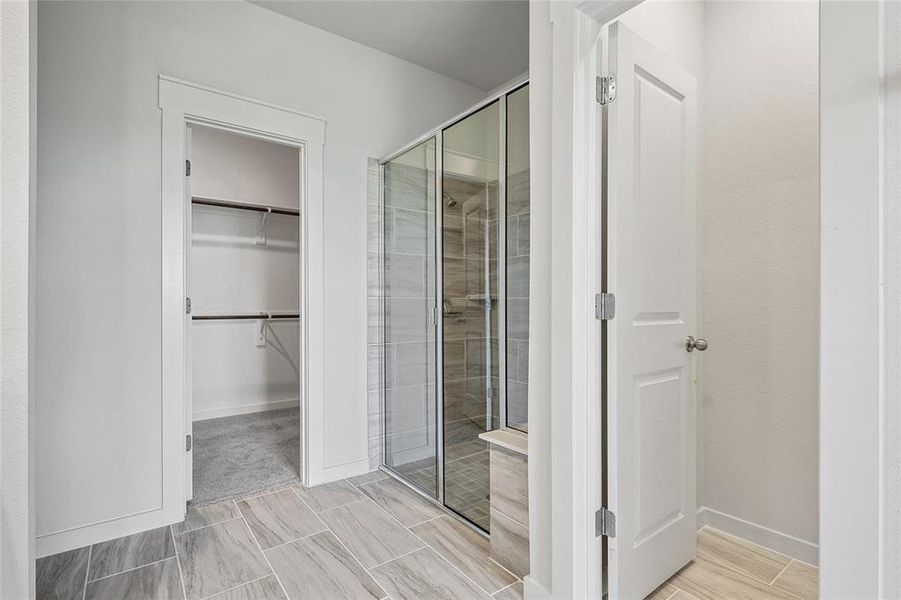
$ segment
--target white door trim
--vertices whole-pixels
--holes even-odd
[[[820,598],[889,598],[882,593],[883,574],[898,564],[883,564],[883,477],[897,477],[895,466],[883,464],[883,436],[890,441],[892,422],[883,423],[886,402],[897,403],[897,397],[884,397],[883,376],[898,373],[898,365],[886,362],[885,334],[898,334],[886,330],[886,313],[897,328],[897,304],[884,306],[884,295],[898,291],[884,288],[882,268],[887,241],[882,238],[883,201],[882,178],[882,97],[883,2],[822,1],[820,9],[820,314],[820,508],[819,521]]]
[[[326,123],[323,119],[266,103],[160,74],[159,81],[159,105],[162,111],[162,318],[163,375],[163,507],[161,524],[182,520],[185,507],[186,372],[185,337],[185,234],[186,222],[185,207],[191,205],[185,196],[184,171],[186,129],[189,123],[220,128],[300,148],[301,166],[301,307],[301,478],[306,483],[318,481],[323,468],[322,439],[324,373],[323,314],[323,234],[324,210],[323,161]]]

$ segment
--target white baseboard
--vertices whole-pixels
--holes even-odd
[[[105,521],[88,524],[56,532],[36,535],[35,558],[40,558],[141,532],[182,521],[185,515],[184,502],[172,509],[155,509]]]
[[[707,507],[699,507],[697,514],[697,524],[699,529],[708,526],[800,561],[814,566],[818,565],[818,545],[814,543],[766,527]]]
[[[553,597],[550,592],[534,580],[531,575],[527,575],[523,580],[524,594],[524,600],[549,600]]]
[[[369,457],[348,463],[325,468],[315,473],[312,472],[308,474],[308,481],[304,484],[311,487],[365,474],[370,472],[369,465]]]
[[[282,409],[300,407],[300,400],[297,398],[283,400],[234,406],[201,410],[195,411],[193,415],[193,420],[197,421],[262,412]]]

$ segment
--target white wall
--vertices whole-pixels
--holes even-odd
[[[189,292],[194,314],[261,312],[299,312],[299,218],[275,214],[266,216],[265,241],[258,235],[262,213],[195,205],[192,211],[192,243],[190,259]],[[192,321],[191,338],[194,420],[299,406],[299,321],[216,321]],[[192,172],[192,195],[292,208],[298,207],[300,185],[298,149],[204,127],[192,127],[191,148]],[[267,343],[258,348],[257,339],[262,324]]]
[[[706,8],[708,3],[704,0],[644,0],[617,19],[674,60],[698,79],[700,84],[704,77]]]
[[[276,207],[298,208],[300,183],[299,168],[299,152],[296,148],[201,126],[192,126],[191,130],[192,166],[191,183],[192,195],[259,204]]]
[[[883,158],[882,173],[884,180],[882,203],[883,218],[884,338],[884,399],[896,399],[901,397],[901,291],[901,201],[901,135],[901,2],[886,2],[883,9],[883,77],[882,81],[883,137]],[[885,454],[883,460],[884,494],[882,519],[884,548],[882,582],[882,592],[885,598],[901,598],[901,569],[897,568],[901,561],[901,403],[887,400],[883,407],[883,447]]]
[[[897,404],[897,397],[886,396],[886,381],[897,381],[899,364],[887,362],[885,327],[890,324],[891,337],[898,339],[897,322],[885,317],[897,312],[897,306],[885,305],[889,291],[897,296],[896,284],[885,287],[881,267],[897,259],[885,252],[898,246],[881,238],[884,215],[893,215],[883,203],[883,181],[880,170],[884,143],[893,138],[883,131],[882,111],[884,107],[882,25],[883,2],[829,1],[821,3],[820,88],[821,317],[820,380],[820,599],[899,597],[884,593],[885,573],[898,569],[897,557],[886,551],[884,511],[898,511],[898,507],[884,505],[883,468],[897,478],[898,469],[882,461],[895,450],[884,449],[883,444],[897,437],[897,427],[883,429],[889,404]]]
[[[551,23],[551,3],[546,0],[530,2],[530,211],[530,246],[529,383],[528,419],[529,423],[528,447],[529,455],[528,468],[530,559],[530,574],[523,579],[526,598],[546,597],[553,589],[553,551],[552,546],[553,524],[552,450],[551,429],[551,363],[550,359],[551,319],[550,287],[552,258],[551,253],[552,132],[553,29]]]
[[[818,117],[818,4],[814,2],[708,2],[706,16],[706,88],[702,238],[702,334],[711,344],[703,359],[704,502],[708,508],[808,542],[803,559],[815,560],[818,506],[818,382],[819,270]]]
[[[33,285],[34,201],[33,173],[34,163],[34,48],[36,29],[35,3],[1,2],[0,7],[0,158],[0,327],[0,598],[33,598],[34,590],[34,541],[32,452],[30,395],[33,389],[33,351],[31,319],[33,312],[31,289]]]
[[[160,119],[157,76],[164,73],[319,116],[327,120],[325,155],[325,378],[324,467],[367,466],[366,363],[366,157],[380,156],[476,101],[481,92],[429,71],[248,4],[236,2],[71,2],[39,4],[38,190],[37,383],[37,526],[40,546],[51,548],[54,534],[70,530],[69,538],[89,542],[96,524],[157,507],[160,493],[160,227]]]

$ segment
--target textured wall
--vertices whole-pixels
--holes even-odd
[[[33,246],[34,201],[32,189],[34,157],[34,48],[36,28],[35,3],[1,2],[0,7],[0,174],[0,327],[0,337],[0,598],[32,598],[34,591],[33,494],[32,459],[30,436],[31,409],[30,400],[33,378],[33,347],[30,337],[30,321],[33,317],[33,300],[29,300],[31,284],[29,272],[32,268],[30,250]]]
[[[701,334],[711,342],[703,362],[704,501],[707,507],[816,543],[818,516],[818,332],[819,240],[818,159],[818,5],[814,2],[712,2],[707,5],[705,141],[703,200],[703,313]]]
[[[884,299],[886,336],[885,341],[885,398],[898,398],[901,394],[901,310],[901,239],[901,142],[901,2],[886,2],[883,19],[884,31],[884,152],[883,175],[885,179],[883,196],[884,222],[883,239],[885,243],[883,261],[886,295]],[[901,569],[897,568],[901,561],[901,403],[890,401],[885,403],[885,437],[883,443],[886,453],[884,466],[885,488],[885,506],[883,539],[886,545],[885,550],[883,580],[885,598],[901,598]]]

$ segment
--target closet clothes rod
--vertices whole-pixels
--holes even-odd
[[[192,320],[258,320],[262,319],[271,320],[300,320],[300,313],[242,313],[240,314],[228,314],[206,315],[192,315]]]
[[[268,206],[250,203],[193,196],[191,200],[192,204],[251,211],[293,216],[300,216],[300,211],[296,209]]]

